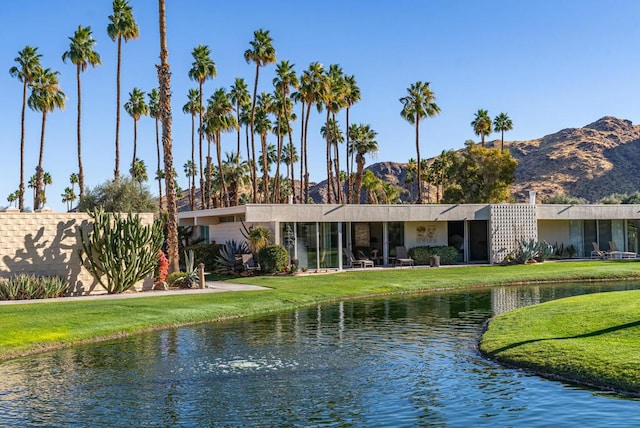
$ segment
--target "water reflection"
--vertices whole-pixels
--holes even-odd
[[[638,288],[631,284],[591,284],[496,288],[459,292],[348,301],[311,307],[272,316],[169,330],[96,345],[78,347],[0,364],[0,425],[5,426],[264,426],[406,426],[427,425],[468,426],[549,425],[602,425],[617,421],[629,425],[638,415],[637,401],[616,398],[502,368],[479,357],[474,347],[483,321],[493,314],[529,304],[587,292]]]

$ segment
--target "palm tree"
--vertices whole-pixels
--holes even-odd
[[[272,123],[268,116],[267,111],[263,108],[258,108],[254,117],[255,123],[255,130],[260,136],[261,142],[262,154],[268,153],[267,135],[273,128]],[[262,156],[260,159],[262,165],[263,179],[262,177],[263,195],[263,203],[269,203],[269,156]]]
[[[272,43],[273,41],[268,30],[259,29],[254,32],[254,40],[250,41],[251,48],[246,50],[244,54],[245,61],[248,63],[253,62],[256,64],[256,71],[252,101],[250,125],[251,136],[252,154],[253,181],[252,185],[253,191],[253,201],[255,204],[257,197],[257,183],[255,171],[255,142],[254,138],[257,94],[260,67],[276,62],[276,52]]]
[[[248,175],[249,169],[247,161],[242,161],[240,157],[237,153],[232,152],[230,153],[226,153],[226,158],[223,163],[224,175],[229,179],[229,193],[233,196],[234,202],[234,206],[238,206],[240,199],[240,187],[248,184],[250,180]]]
[[[206,46],[200,44],[192,50],[192,54],[193,60],[192,67],[188,73],[190,79],[198,82],[199,88],[199,127],[199,165],[200,177],[201,199],[202,207],[208,207],[205,203],[204,186],[202,142],[203,140],[203,116],[204,112],[203,101],[203,87],[205,80],[217,77],[216,64],[211,58],[211,50]]]
[[[156,141],[157,163],[157,170],[161,170],[161,154],[159,136],[160,106],[159,108],[160,98],[160,94],[158,88],[153,88],[148,95],[148,101],[149,115],[155,119],[155,137]],[[162,188],[160,179],[158,181],[159,197],[158,201],[159,207],[159,212],[161,212],[162,194]]]
[[[481,141],[482,147],[485,147],[485,136],[491,133],[492,125],[491,119],[488,114],[488,110],[479,109],[475,114],[474,119],[471,123],[472,128],[473,127],[475,134],[481,136]]]
[[[322,126],[320,131],[322,136],[327,142],[327,182],[328,190],[333,188],[333,194],[335,202],[340,203],[336,190],[333,186],[334,178],[339,181],[338,172],[335,177],[331,169],[331,152],[333,148],[338,146],[338,144],[344,141],[343,135],[338,123],[337,124],[333,118],[330,118],[329,121]],[[331,193],[328,191],[329,199],[329,203],[331,200]]]
[[[71,212],[71,211],[73,207],[73,203],[76,199],[76,195],[73,188],[69,187],[65,187],[64,192],[61,194],[62,198],[62,202],[67,204],[67,212]]]
[[[71,173],[70,176],[69,180],[71,185],[71,189],[75,192],[75,184],[77,184],[79,183],[79,179],[77,174],[75,173]]]
[[[129,171],[131,176],[134,181],[138,183],[139,187],[142,188],[142,183],[148,181],[147,167],[144,161],[137,158],[133,162]]]
[[[346,111],[346,129],[349,130],[350,126],[349,118],[350,108],[359,101],[361,100],[361,95],[360,90],[355,79],[355,76],[351,75],[352,76],[345,76],[343,83],[344,84],[343,89],[344,102]],[[353,170],[354,152],[349,150],[350,142],[349,132],[347,132],[346,139],[346,152],[347,174],[348,180],[347,203],[351,203],[351,190],[353,187],[353,183],[352,179],[353,175]]]
[[[250,103],[251,99],[246,82],[243,78],[236,78],[234,83],[231,87],[229,95],[231,102],[235,105],[236,115],[236,119],[239,125],[241,122],[240,118],[241,112],[241,108],[243,104]],[[240,127],[238,127],[237,132],[237,145],[236,154],[240,157]],[[249,157],[249,153],[247,153],[247,158]]]
[[[160,65],[157,66],[160,95],[160,118],[162,122],[162,136],[164,159],[164,168],[167,172],[165,179],[167,218],[166,226],[167,234],[167,244],[169,263],[169,273],[179,271],[179,258],[177,228],[176,184],[173,175],[168,172],[175,172],[173,165],[172,138],[171,134],[172,128],[170,68],[168,61],[168,53],[166,39],[166,9],[164,0],[158,0],[159,12]]]
[[[328,73],[324,75],[319,87],[318,96],[326,109],[326,115],[325,124],[330,124],[330,114],[335,124],[335,116],[344,105],[343,88],[344,75],[340,66],[335,64],[331,64]],[[338,139],[334,132],[330,133],[322,133],[326,140],[326,149],[328,197],[328,202],[331,203],[331,195],[333,194],[336,202],[341,203],[341,197],[339,171],[339,162],[337,146]],[[332,162],[335,168],[335,178],[337,181],[337,186],[334,180],[334,174],[332,171]]]
[[[135,87],[134,87],[133,91],[129,93],[129,100],[125,103],[124,107],[128,114],[133,118],[134,122],[133,156],[131,165],[134,165],[137,158],[136,156],[137,150],[137,122],[141,117],[149,114],[149,108],[145,100],[145,92]]]
[[[19,199],[20,193],[19,189],[15,191],[9,194],[9,195],[7,198],[7,200],[10,204],[11,207],[15,201],[16,202]]]
[[[53,112],[57,109],[63,109],[65,105],[65,95],[60,88],[58,78],[58,72],[53,71],[49,68],[45,69],[40,68],[35,77],[32,86],[32,91],[27,103],[32,110],[42,112],[42,118],[39,157],[38,165],[36,169],[36,182],[34,202],[34,210],[39,209],[41,204],[41,194],[43,187],[43,161],[46,123],[47,113]]]
[[[12,77],[17,77],[23,84],[23,95],[21,113],[21,133],[20,156],[20,176],[18,206],[19,210],[24,212],[24,169],[25,123],[25,113],[27,102],[27,88],[32,85],[38,72],[41,67],[40,62],[41,54],[37,54],[37,47],[32,47],[27,45],[23,50],[19,51],[18,56],[13,60],[19,65],[11,67],[9,71]]]
[[[183,113],[191,115],[191,162],[195,165],[195,115],[199,113],[201,104],[200,101],[200,93],[198,89],[191,88],[188,92],[187,102],[182,109]],[[191,176],[189,199],[191,210],[195,210],[195,176]]]
[[[28,182],[28,187],[31,189],[33,189],[33,198],[35,202],[36,190],[36,188],[37,174],[33,174],[35,175],[31,176]]]
[[[46,204],[46,186],[51,185],[52,183],[52,178],[49,172],[45,172],[43,173],[43,177],[42,198],[43,204]]]
[[[504,131],[508,131],[513,129],[513,124],[507,113],[501,113],[497,116],[496,116],[493,123],[495,132],[501,132],[501,150],[504,150]]]
[[[432,117],[440,113],[440,107],[435,103],[436,99],[434,94],[429,87],[430,82],[417,81],[416,83],[411,84],[407,91],[407,96],[400,98],[400,102],[404,105],[400,115],[410,123],[415,125],[415,136],[416,142],[417,164],[418,192],[417,203],[422,203],[422,191],[421,176],[422,178],[419,138],[419,122],[426,117]]]
[[[416,177],[417,175],[417,162],[414,158],[410,158],[407,164],[406,170],[405,183],[406,184],[410,185],[410,196],[413,201],[415,193],[415,186],[413,185],[417,183]]]
[[[198,174],[198,170],[196,164],[192,160],[188,160],[183,166],[184,171],[186,176],[189,183],[192,183]],[[190,205],[192,210],[194,210],[192,198],[193,198],[193,189],[192,187],[189,197]]]
[[[95,67],[101,64],[101,60],[100,56],[95,49],[96,42],[93,38],[90,26],[85,27],[79,26],[75,32],[73,37],[69,37],[70,43],[69,50],[62,55],[63,62],[69,60],[76,65],[77,93],[78,93],[77,108],[77,140],[78,162],[79,194],[80,202],[84,197],[84,178],[81,149],[81,109],[82,105],[81,88],[81,73],[86,71],[89,65]]]
[[[292,132],[290,124],[291,110],[290,99],[291,88],[298,90],[300,85],[299,80],[293,68],[294,65],[285,60],[280,62],[277,66],[276,71],[276,77],[272,80],[276,90],[280,95],[281,103],[279,114],[285,126],[285,132],[289,137],[289,153],[294,151],[293,145]],[[276,173],[276,180],[279,180],[279,167],[283,151],[281,140],[279,137],[278,158],[278,169]],[[287,176],[289,176],[289,170],[291,170],[291,177],[293,177],[293,163],[289,163],[287,170]],[[292,193],[293,199],[295,202],[295,187],[292,182]],[[279,119],[278,124],[282,123]]]
[[[117,41],[117,92],[116,96],[117,100],[116,119],[115,154],[115,162],[114,179],[118,181],[120,172],[119,165],[119,128],[120,124],[121,86],[120,82],[122,55],[122,39],[126,43],[130,40],[139,38],[139,28],[133,16],[132,8],[129,4],[128,0],[113,0],[113,15],[109,16],[109,23],[107,27],[107,32],[112,41]]]
[[[365,161],[365,155],[373,156],[378,150],[378,144],[376,140],[377,133],[368,125],[360,124],[353,124],[349,129],[348,134],[351,140],[350,143],[351,145],[348,154],[352,156],[355,153],[357,167],[355,189],[353,189],[353,196],[350,198],[352,203],[359,204],[361,199],[360,194],[362,186]]]

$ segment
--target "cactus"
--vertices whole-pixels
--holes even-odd
[[[106,213],[100,209],[89,214],[93,220],[92,230],[86,234],[81,228],[78,229],[82,248],[79,252],[81,262],[98,282],[102,285],[109,294],[120,293],[129,289],[137,282],[153,274],[157,261],[157,254],[163,243],[163,234],[160,222],[156,221],[153,225],[143,225],[139,216],[129,213],[125,219],[118,214]]]

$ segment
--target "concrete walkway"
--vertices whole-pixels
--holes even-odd
[[[26,300],[4,301],[0,301],[0,305],[41,303],[56,302],[64,302],[81,300],[85,301],[90,300],[106,300],[136,298],[145,297],[172,296],[184,294],[193,294],[212,293],[236,291],[248,291],[269,290],[269,288],[259,286],[216,281],[207,281],[204,289],[195,288],[191,289],[154,290],[139,292],[127,292],[119,294],[95,294],[87,296],[64,297],[60,298]]]

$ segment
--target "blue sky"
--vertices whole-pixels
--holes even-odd
[[[429,81],[443,113],[421,124],[421,156],[432,157],[444,150],[461,148],[466,139],[477,139],[469,125],[478,108],[487,109],[492,117],[506,111],[514,122],[514,130],[506,134],[507,141],[533,139],[568,127],[581,127],[607,114],[637,122],[639,93],[640,2],[632,0],[609,2],[583,0],[497,1],[405,0],[337,1],[253,1],[167,0],[169,61],[172,68],[174,157],[181,187],[188,187],[182,166],[190,157],[190,117],[182,113],[188,89],[197,86],[186,77],[192,61],[191,52],[198,43],[210,46],[219,76],[205,84],[206,99],[219,87],[229,88],[236,77],[244,77],[252,88],[255,66],[244,61],[243,54],[258,27],[270,30],[279,60],[290,60],[300,74],[314,60],[326,66],[339,63],[346,74],[355,74],[363,99],[351,109],[351,123],[367,123],[378,132],[379,154],[367,163],[386,160],[405,162],[415,155],[414,128],[400,117],[400,100],[409,85],[418,80]],[[53,176],[53,185],[47,189],[48,205],[58,211],[66,210],[60,196],[77,167],[76,140],[76,87],[74,66],[60,60],[77,25],[91,25],[103,65],[83,73],[83,156],[86,186],[93,187],[112,177],[114,168],[116,44],[105,33],[112,7],[110,0],[67,0],[60,2],[35,0],[7,3],[0,18],[0,89],[4,97],[0,107],[0,172],[0,206],[7,205],[6,195],[18,188],[20,128],[21,83],[7,73],[19,51],[28,44],[39,48],[44,66],[60,71],[62,88],[67,96],[67,108],[48,115],[43,168]],[[158,42],[157,2],[149,0],[130,0],[140,29],[140,38],[123,46],[122,103],[135,86],[147,92],[157,85]],[[311,180],[322,181],[325,168],[320,115],[313,115],[309,136]],[[138,152],[152,175],[156,164],[154,120],[142,117],[138,126]],[[28,110],[26,121],[26,175],[33,174],[37,163],[41,115]],[[122,109],[121,124],[121,170],[127,172],[133,145],[133,121]],[[271,91],[275,65],[261,69],[259,91]],[[236,138],[234,133],[223,136],[223,151],[232,151]],[[31,194],[28,188],[25,205],[32,206]],[[156,182],[148,185],[156,193]]]

